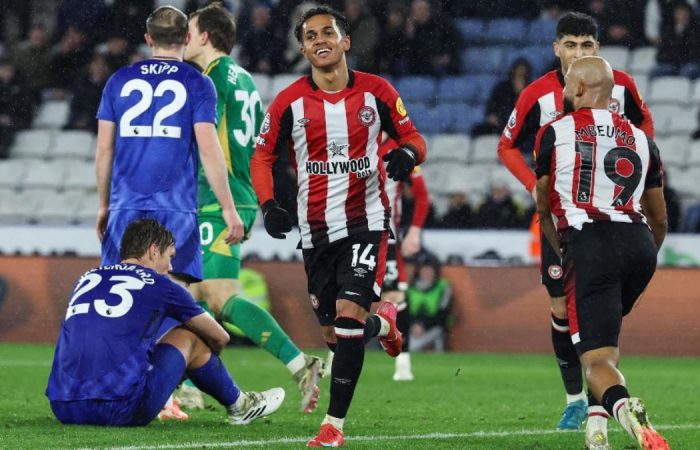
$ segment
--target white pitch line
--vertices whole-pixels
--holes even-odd
[[[482,438],[545,435],[568,433],[576,433],[576,431],[563,431],[547,429],[540,430],[498,431],[480,431],[465,433],[436,433],[409,435],[403,435],[351,436],[345,439],[349,442],[358,441],[387,441],[420,440],[436,439],[441,440],[465,438]],[[244,440],[224,442],[189,442],[174,444],[164,444],[153,446],[135,446],[111,447],[107,450],[154,450],[196,448],[222,448],[256,446],[264,446],[278,444],[290,444],[307,442],[310,437],[286,437],[277,439],[257,440]],[[655,426],[656,429],[663,430],[688,429],[700,429],[700,424],[681,424],[677,425],[665,425]],[[611,432],[623,432],[619,429],[615,429]]]

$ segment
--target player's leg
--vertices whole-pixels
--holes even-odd
[[[204,341],[189,330],[182,328],[176,328],[165,335],[155,349],[152,363],[154,367],[154,379],[148,383],[150,395],[145,403],[147,412],[157,411],[158,404],[162,405],[179,381],[183,373],[200,389],[210,395],[227,409],[230,424],[246,424],[257,418],[271,414],[278,409],[284,398],[284,392],[280,387],[261,392],[241,392],[219,357],[211,351]]]
[[[567,405],[561,416],[557,428],[563,430],[580,428],[587,415],[587,397],[583,389],[583,379],[580,361],[570,337],[563,278],[563,272],[560,259],[546,238],[542,235],[542,259],[541,263],[542,281],[548,292],[551,302],[551,338],[555,356],[560,371],[560,375],[564,385]]]
[[[240,245],[228,246],[222,241],[226,231],[226,226],[221,217],[201,215],[199,219],[202,240],[204,273],[205,280],[197,285],[197,298],[205,301],[219,322],[234,325],[256,344],[267,351],[285,365],[299,387],[302,397],[301,411],[307,413],[313,411],[317,400],[318,390],[317,386],[323,361],[315,356],[307,355],[300,350],[283,330],[271,314],[260,306],[239,295],[238,278],[241,266],[240,253]],[[254,219],[254,211],[243,211],[242,216],[245,223],[252,223]]]
[[[620,224],[610,227],[610,224],[586,224],[580,232],[570,233],[567,237],[565,257],[567,297],[570,314],[573,340],[579,353],[591,394],[610,416],[615,418],[643,448],[658,449],[668,448],[665,440],[653,429],[646,415],[646,409],[639,399],[631,397],[626,387],[624,376],[618,369],[619,360],[618,339],[623,317],[646,286],[654,271],[656,257],[653,242],[650,238],[648,247],[637,254],[635,247],[639,247],[643,237],[634,235],[632,226],[624,224],[621,236],[615,233]],[[586,432],[586,444],[589,449],[607,449],[607,436]],[[624,253],[633,253],[633,257],[624,260]],[[621,276],[627,270],[630,277]]]
[[[333,322],[335,341],[335,354],[331,371],[331,382],[329,407],[318,435],[306,445],[310,447],[340,446],[344,443],[343,426],[363,366],[366,340],[379,335],[386,340],[390,333],[398,334],[395,322],[395,307],[389,303],[384,303],[377,314],[370,316],[369,312],[372,302],[378,299],[385,268],[387,233],[371,232],[349,237],[325,250],[326,258],[317,255],[313,257],[313,252],[304,253],[311,292],[319,298],[317,313],[321,325],[328,327],[328,304],[334,301],[335,316]],[[319,262],[328,263],[329,252],[336,252],[333,267],[334,273],[318,266]],[[319,273],[323,274],[319,278],[330,282],[318,287],[313,277]],[[400,336],[396,355],[400,352]],[[330,296],[335,290],[335,298]],[[336,279],[340,285],[333,284]]]
[[[401,352],[397,357],[395,363],[395,369],[393,377],[394,381],[412,381],[414,378],[411,368],[411,363],[409,349],[410,341],[410,319],[406,293],[407,285],[403,258],[400,252],[400,244],[396,241],[390,241],[388,246],[386,268],[382,292],[382,301],[387,301],[393,303],[397,310],[396,324],[398,330],[402,336],[402,345]]]

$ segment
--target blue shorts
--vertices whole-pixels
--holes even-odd
[[[131,398],[122,400],[90,400],[68,401],[50,401],[51,408],[58,420],[65,424],[97,425],[110,426],[144,426],[151,422],[159,413],[172,393],[180,382],[185,372],[185,360],[181,353],[173,346],[169,344],[159,344],[155,348],[151,357],[152,367],[143,375],[144,379],[141,389],[134,392]]]
[[[174,237],[176,246],[176,254],[172,261],[173,274],[183,277],[189,282],[197,282],[203,280],[202,257],[198,222],[196,213],[187,213],[166,211],[138,210],[124,209],[120,210],[110,210],[107,227],[102,245],[102,265],[116,264],[121,261],[119,249],[121,240],[124,232],[129,223],[136,219],[143,218],[153,218],[170,230]]]

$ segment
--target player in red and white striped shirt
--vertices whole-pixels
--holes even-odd
[[[410,321],[407,295],[407,278],[405,269],[404,258],[412,256],[420,251],[421,231],[426,220],[430,205],[429,194],[425,180],[419,167],[416,167],[407,181],[399,182],[387,178],[385,189],[391,204],[392,212],[391,225],[394,238],[389,240],[386,269],[382,291],[382,299],[394,303],[397,308],[397,328],[403,335],[402,353],[396,357],[393,379],[397,381],[410,381],[414,379],[412,371],[409,349]],[[405,185],[409,186],[414,198],[414,207],[411,223],[405,235],[401,236],[401,229],[400,225],[402,214],[401,204]],[[399,145],[392,139],[388,139],[380,146],[380,154],[384,154]]]
[[[619,360],[618,340],[623,318],[631,309],[650,281],[656,268],[657,254],[666,234],[666,209],[663,193],[662,163],[655,143],[647,134],[607,108],[614,83],[612,70],[606,61],[596,56],[587,56],[572,63],[565,77],[564,112],[575,111],[540,128],[535,145],[538,213],[543,234],[562,259],[565,291],[571,339],[580,358],[590,393],[599,406],[589,407],[589,414],[615,417],[644,450],[667,450],[668,444],[649,423],[645,406],[638,398],[630,397],[622,373],[618,370]],[[608,449],[607,436],[601,429],[598,434],[586,429],[586,449]],[[557,216],[556,228],[551,214]]]
[[[531,147],[538,130],[547,123],[561,116],[563,104],[564,75],[572,62],[583,56],[597,55],[599,47],[597,25],[591,16],[576,12],[570,12],[561,17],[558,23],[554,51],[561,64],[560,68],[547,73],[529,85],[521,92],[498,144],[498,158],[534,197],[536,180],[535,175],[524,159],[521,150]],[[565,304],[561,262],[545,239],[541,239],[541,282],[545,285],[551,301],[551,335],[554,352],[566,393],[567,405],[558,424],[558,429],[579,429],[586,417],[587,396],[584,391],[580,362],[569,337],[569,327]],[[607,109],[622,115],[653,138],[653,121],[650,113],[638,90],[632,77],[623,71],[613,70],[614,85]],[[586,422],[586,428],[605,428],[607,422],[595,418]]]
[[[281,92],[272,103],[263,122],[251,166],[252,179],[263,213],[265,228],[272,237],[281,238],[291,229],[290,215],[276,204],[273,193],[272,165],[280,152],[289,152],[297,173],[298,187],[298,213],[302,247],[310,297],[324,336],[335,356],[331,373],[330,405],[319,434],[307,444],[311,447],[341,446],[344,441],[342,428],[363,365],[365,341],[377,335],[391,357],[401,352],[401,335],[396,328],[396,308],[390,302],[382,302],[375,315],[369,315],[370,304],[379,298],[385,270],[387,243],[390,233],[390,202],[384,190],[385,176],[401,181],[407,179],[416,165],[425,160],[426,148],[425,141],[414,127],[396,90],[385,80],[377,76],[348,70],[345,54],[350,48],[349,26],[345,17],[327,7],[318,7],[304,14],[294,30],[302,53],[312,66],[311,76],[303,77]],[[398,147],[382,157],[378,152],[382,130],[398,142]]]

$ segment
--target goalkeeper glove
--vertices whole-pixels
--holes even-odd
[[[292,227],[292,220],[289,214],[285,209],[281,208],[275,200],[272,199],[265,202],[261,207],[263,214],[264,226],[268,234],[272,237],[278,239],[285,239],[286,237],[284,233],[291,231]]]
[[[395,181],[405,181],[409,176],[413,170],[416,164],[416,155],[414,151],[407,147],[403,146],[392,150],[383,156],[383,160],[388,162],[386,169],[388,176]]]

